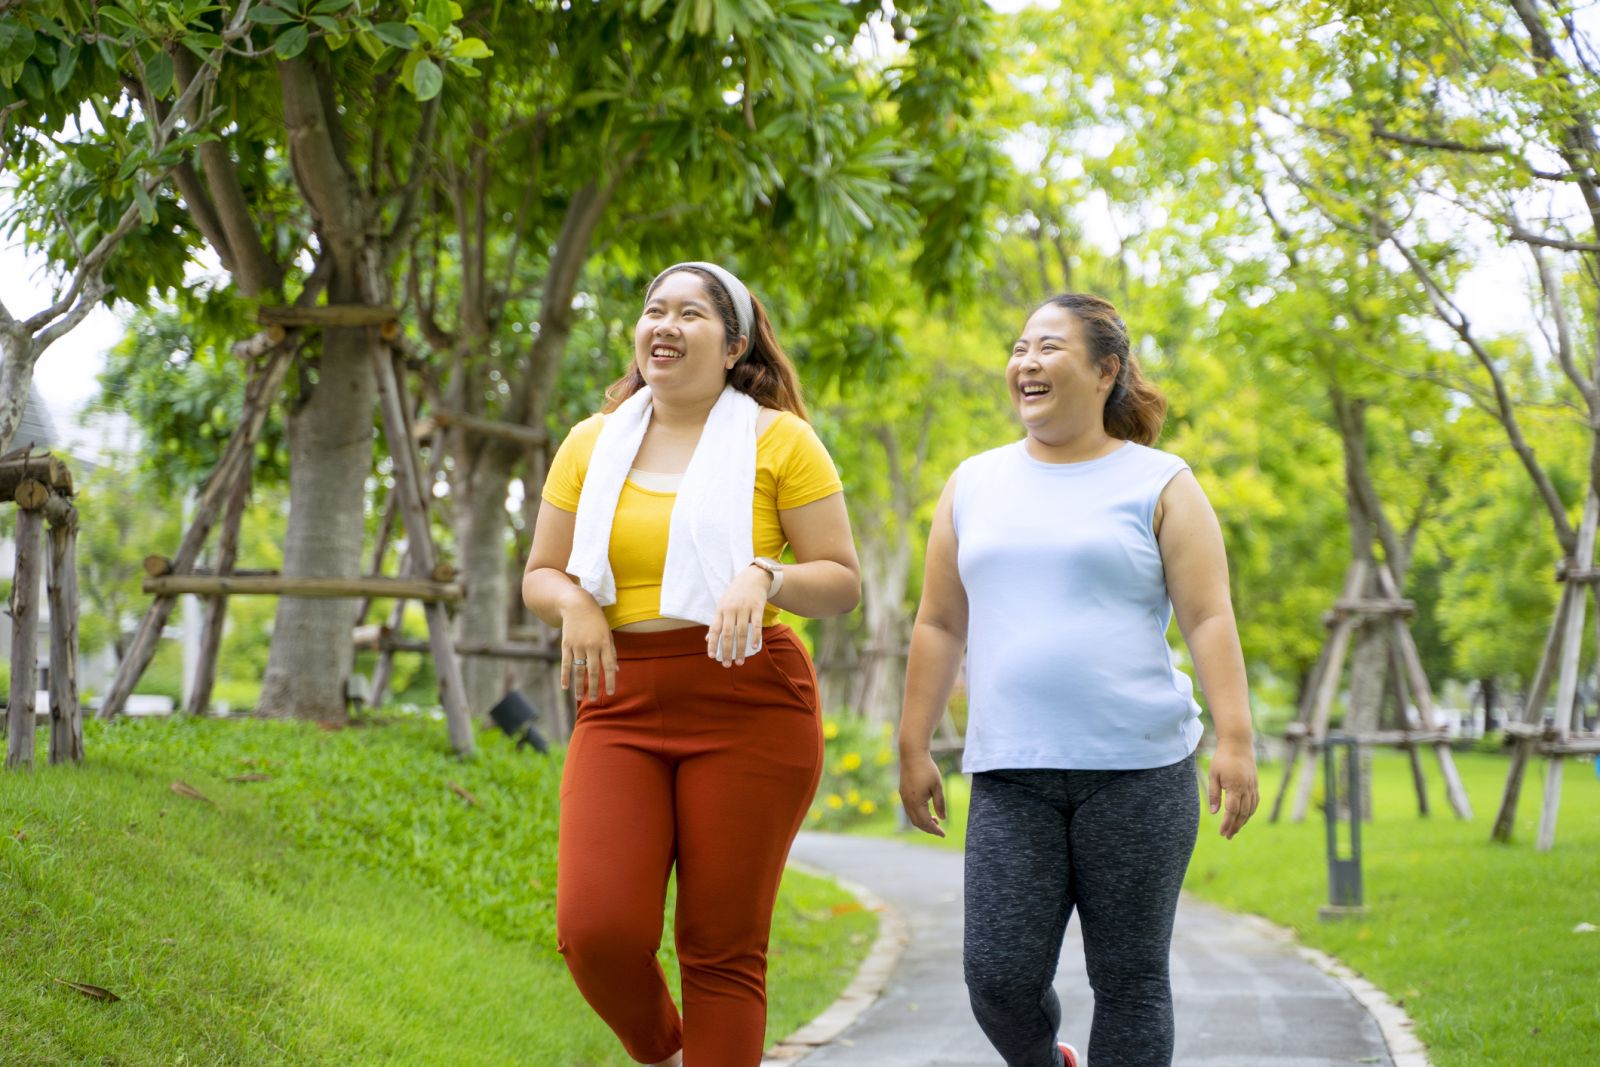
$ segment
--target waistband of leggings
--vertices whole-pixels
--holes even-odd
[[[677,629],[654,631],[612,631],[612,637],[619,660],[692,655],[706,656],[707,626],[697,625]],[[762,646],[794,633],[788,625],[779,624],[762,628]]]

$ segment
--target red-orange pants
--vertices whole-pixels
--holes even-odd
[[[761,651],[726,669],[706,655],[704,626],[662,632],[614,633],[619,663],[616,694],[582,701],[566,758],[561,798],[557,908],[559,946],[581,992],[637,1062],[659,1062],[682,1048],[688,1067],[757,1067],[764,1047],[766,955],[773,908],[786,856],[818,784],[823,759],[814,669],[797,636],[784,625],[765,628]],[[681,1020],[657,958],[669,870],[677,864],[676,938],[684,1004]]]

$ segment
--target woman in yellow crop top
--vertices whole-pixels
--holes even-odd
[[[636,1061],[670,1067],[756,1067],[764,1045],[766,947],[779,878],[820,776],[822,745],[814,668],[793,632],[775,623],[778,608],[813,618],[848,612],[859,600],[859,572],[839,477],[807,419],[798,381],[763,309],[738,279],[713,263],[671,266],[651,283],[635,330],[633,366],[608,392],[603,411],[573,428],[552,462],[523,583],[524,600],[544,621],[562,627],[562,685],[572,685],[580,701],[562,783],[557,900],[558,944],[581,992]],[[683,1010],[678,1012],[656,959],[667,878],[675,866],[678,888],[675,936],[682,972]],[[750,499],[749,540],[742,529],[744,499]],[[786,546],[796,562],[777,563]],[[688,617],[664,614],[664,601]],[[675,515],[681,489],[687,512]]]

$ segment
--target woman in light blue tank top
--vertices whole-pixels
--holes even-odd
[[[1185,461],[1155,448],[1167,402],[1139,371],[1121,316],[1102,298],[1077,294],[1049,299],[1030,315],[1006,365],[1005,385],[1027,436],[963,462],[943,490],[929,540],[923,594],[912,636],[900,737],[901,797],[912,824],[939,837],[945,812],[940,773],[930,755],[930,739],[951,695],[965,650],[968,720],[963,766],[974,777],[967,833],[964,969],[976,1019],[1009,1067],[1078,1067],[1077,1052],[1060,1041],[1061,1007],[1052,985],[1067,923],[1078,912],[1095,1003],[1088,1045],[1096,1066],[1170,1064],[1174,1040],[1168,958],[1178,893],[1193,848],[1199,805],[1193,755],[1202,731],[1191,681],[1174,663],[1164,635],[1175,614],[1210,708],[1218,746],[1209,767],[1208,800],[1230,839],[1254,813],[1258,799],[1244,661],[1229,595],[1227,564],[1219,523]]]

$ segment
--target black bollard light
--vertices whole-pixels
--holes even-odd
[[[548,749],[547,743],[535,726],[537,712],[528,700],[518,691],[512,689],[490,711],[490,718],[500,730],[517,741],[517,748],[530,744],[538,753],[545,754]]]
[[[1318,910],[1321,918],[1332,919],[1364,914],[1360,835],[1361,819],[1360,746],[1356,738],[1331,733],[1325,740],[1323,750],[1325,781],[1324,804],[1329,881],[1329,904]],[[1350,849],[1348,856],[1341,856],[1339,846],[1339,822],[1348,820]],[[1340,752],[1343,752],[1346,797],[1341,812],[1338,765]]]

